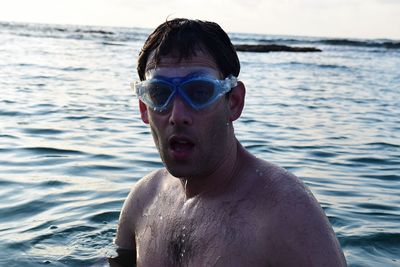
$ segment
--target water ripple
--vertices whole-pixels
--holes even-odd
[[[114,220],[118,218],[119,216],[119,211],[106,211],[104,212],[98,213],[94,215],[90,216],[89,221],[96,223],[106,223]]]
[[[392,174],[364,174],[363,176],[367,178],[378,179],[378,180],[387,181],[400,181],[400,175]]]
[[[82,155],[87,154],[83,152],[78,150],[66,149],[57,148],[49,147],[24,147],[19,149],[25,151],[35,154],[40,155]]]
[[[351,158],[347,159],[348,161],[358,163],[370,164],[385,165],[399,165],[400,163],[399,161],[391,159],[386,158],[366,157],[357,157],[355,158]]]
[[[2,218],[0,220],[2,222],[13,221],[18,219],[22,217],[29,217],[40,214],[40,213],[45,211],[56,204],[52,201],[44,200],[31,200],[22,203],[14,204],[13,206],[9,206],[5,208],[0,208],[1,214],[2,214]]]
[[[344,241],[344,245],[348,246],[365,247],[375,246],[378,247],[384,247],[389,248],[391,247],[397,250],[400,250],[400,233],[391,233],[381,232],[379,233],[372,233],[363,235],[351,236],[347,236],[346,240]]]
[[[23,130],[25,133],[41,135],[52,135],[64,133],[64,131],[55,129],[43,128],[24,128]]]

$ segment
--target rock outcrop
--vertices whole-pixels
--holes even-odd
[[[247,44],[238,44],[234,46],[236,50],[236,51],[251,52],[322,52],[322,50],[314,47],[295,47],[283,45],[271,44],[257,44],[253,45]]]

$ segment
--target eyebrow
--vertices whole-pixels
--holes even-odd
[[[155,75],[151,78],[158,78],[171,79],[175,78],[186,79],[197,76],[208,76],[212,77],[216,79],[219,79],[210,73],[206,71],[202,70],[199,70],[197,71],[192,72],[187,75],[180,77],[169,77],[161,75]]]

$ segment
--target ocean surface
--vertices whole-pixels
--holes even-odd
[[[103,266],[107,257],[114,255],[113,240],[121,206],[132,185],[146,173],[162,166],[148,127],[140,121],[137,102],[128,83],[138,78],[135,70],[137,57],[149,29],[26,24],[0,22],[0,266]],[[229,33],[234,44],[280,44],[292,46],[309,46],[323,49],[321,53],[260,53],[238,52],[242,65],[240,78],[247,86],[246,104],[242,117],[234,124],[237,136],[247,149],[259,157],[286,168],[298,176],[309,186],[327,214],[345,253],[349,266],[400,266],[400,41],[319,38]]]

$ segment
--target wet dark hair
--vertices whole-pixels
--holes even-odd
[[[137,69],[140,80],[145,80],[145,74],[150,54],[154,51],[153,63],[158,64],[163,56],[172,55],[177,57],[178,62],[184,59],[189,59],[197,54],[195,52],[200,50],[209,54],[213,58],[224,78],[230,75],[238,76],[240,71],[240,63],[235,49],[226,33],[217,23],[207,21],[184,19],[180,18],[164,22],[151,33],[147,39],[139,55]]]

